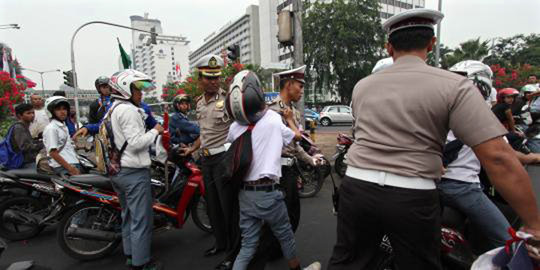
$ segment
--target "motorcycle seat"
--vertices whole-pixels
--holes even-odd
[[[36,169],[32,169],[31,168],[27,169],[18,169],[8,170],[7,173],[11,174],[19,178],[37,180],[49,182],[51,181],[51,175],[40,173],[38,173]]]
[[[68,181],[77,184],[90,185],[97,188],[111,190],[113,189],[111,180],[108,177],[100,175],[92,174],[81,174],[83,175],[80,175],[70,176]]]

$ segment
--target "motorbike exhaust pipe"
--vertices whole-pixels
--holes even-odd
[[[118,233],[90,229],[82,228],[70,227],[67,231],[67,236],[72,237],[76,237],[90,240],[105,241],[114,241],[120,238],[120,234]]]

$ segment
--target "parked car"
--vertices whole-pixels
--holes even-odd
[[[305,108],[307,109],[304,110],[305,122],[305,129],[309,129],[310,127],[310,123],[313,122],[316,124],[319,122],[319,114],[316,112],[310,109]]]
[[[329,126],[333,124],[340,123],[352,123],[353,121],[352,112],[350,106],[340,105],[334,105],[332,106],[328,106],[324,107],[320,114],[319,118],[319,122],[324,126]]]

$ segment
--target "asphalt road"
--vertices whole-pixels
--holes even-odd
[[[331,181],[328,177],[321,191],[315,198],[301,199],[302,209],[300,226],[296,234],[298,254],[302,262],[306,265],[314,261],[320,261],[325,269],[336,237],[336,217],[332,214],[331,191]],[[8,248],[0,259],[0,269],[6,269],[8,265],[16,261],[29,260],[34,260],[37,265],[56,270],[92,270],[127,269],[124,265],[125,260],[122,254],[121,247],[109,257],[97,261],[81,262],[67,256],[57,244],[55,227],[46,228],[38,237],[25,241],[8,243]],[[213,269],[224,257],[220,256],[208,258],[203,257],[203,252],[213,244],[213,237],[197,228],[190,219],[183,229],[168,231],[154,236],[152,248],[154,256],[164,264],[166,269]],[[286,269],[287,265],[285,259],[280,259],[269,264],[266,269],[273,270]]]
[[[339,132],[343,132],[350,133],[351,131],[352,125],[350,124],[335,124],[330,126],[326,126],[326,127],[319,124],[316,129],[316,132],[325,133]]]

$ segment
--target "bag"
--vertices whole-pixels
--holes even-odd
[[[222,163],[224,175],[225,179],[230,180],[235,180],[235,182],[241,183],[244,179],[248,170],[249,170],[253,157],[252,142],[252,131],[255,125],[249,125],[246,131],[240,136],[234,140],[234,141],[226,152]]]
[[[118,174],[121,168],[121,156],[128,144],[127,140],[123,145],[119,151],[116,146],[114,140],[114,134],[112,128],[111,117],[112,113],[118,105],[117,103],[109,110],[100,125],[98,134],[97,134],[95,139],[96,159],[97,171],[104,175],[113,176]]]
[[[18,152],[18,153],[13,150],[11,143],[12,133],[15,126],[20,123],[15,123],[10,127],[6,136],[4,140],[0,144],[0,165],[7,169],[16,169],[21,168],[23,164],[24,158],[22,151]]]

